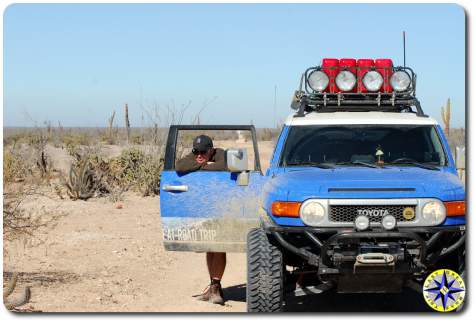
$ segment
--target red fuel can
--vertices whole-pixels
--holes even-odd
[[[345,70],[352,72],[355,76],[356,78],[357,72],[357,67],[356,69],[357,63],[356,59],[350,58],[341,58],[339,62],[340,70],[340,71]],[[355,84],[355,87],[350,91],[347,92],[356,92],[356,90],[357,86]],[[339,93],[341,90],[338,89]]]
[[[393,72],[393,63],[391,59],[376,59],[375,62],[375,67],[378,72],[383,76],[383,81],[384,79],[383,85],[381,89],[382,92],[389,93],[393,90],[390,84],[390,77],[392,76]]]
[[[339,60],[334,58],[323,58],[322,61],[322,71],[324,72],[328,75],[329,79],[329,84],[325,90],[323,91],[326,92],[335,93],[339,90],[338,89],[335,83],[335,78],[337,75],[339,71]]]
[[[358,59],[357,64],[357,88],[358,92],[367,92],[367,91],[362,82],[364,75],[374,67],[374,60],[372,59]]]

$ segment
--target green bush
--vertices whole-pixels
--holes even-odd
[[[119,178],[119,182],[123,185],[130,186],[141,192],[144,197],[158,192],[160,180],[160,174],[163,167],[163,161],[158,158],[144,152],[136,148],[132,148],[123,151],[116,161],[117,165],[114,167]]]

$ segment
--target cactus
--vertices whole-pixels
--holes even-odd
[[[128,104],[125,104],[125,122],[127,137],[127,143],[129,143],[130,135],[130,126],[128,110]]]
[[[38,168],[39,169],[41,178],[46,178],[48,174],[50,171],[50,165],[48,159],[49,159],[46,155],[44,151],[40,151],[39,154],[38,159],[36,163]]]
[[[5,305],[8,310],[13,310],[17,307],[26,304],[30,300],[31,294],[30,288],[27,286],[24,290],[22,295],[19,299],[9,300],[8,298],[13,292],[16,286],[17,281],[18,277],[18,273],[13,273],[13,274],[12,278],[3,292],[3,300]]]
[[[445,109],[443,106],[441,109],[441,114],[442,120],[444,124],[444,130],[447,136],[449,136],[450,132],[450,127],[451,109],[451,105],[450,98],[448,98],[447,103]]]
[[[80,199],[82,200],[86,200],[92,197],[99,186],[100,180],[101,179],[95,178],[94,172],[91,168],[89,158],[86,157],[79,160],[77,164],[71,166],[69,178],[69,182],[65,183],[69,197],[74,200]]]
[[[114,140],[113,139],[113,124],[115,116],[115,110],[114,110],[111,116],[108,120],[109,125],[108,130],[109,144],[113,144]]]

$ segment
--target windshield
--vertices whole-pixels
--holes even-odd
[[[309,166],[323,164],[362,166],[362,162],[368,165],[379,164],[389,165],[393,163],[399,166],[419,164],[442,166],[446,165],[446,159],[444,151],[435,127],[423,125],[311,125],[309,126],[295,126],[290,128],[281,159],[281,166]]]

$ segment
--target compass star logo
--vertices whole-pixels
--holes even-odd
[[[425,300],[428,305],[436,311],[447,312],[454,310],[463,303],[465,296],[465,285],[463,279],[454,271],[446,269],[441,269],[436,271],[435,271],[425,279],[423,291]]]

